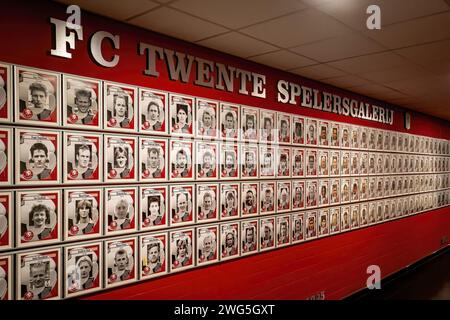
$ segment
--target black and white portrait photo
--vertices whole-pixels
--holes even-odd
[[[175,272],[183,270],[190,268],[194,266],[194,233],[193,229],[186,229],[182,230],[170,232],[170,246],[171,268],[171,272]]]
[[[106,82],[104,85],[104,128],[120,131],[133,131],[137,129],[136,121],[137,117],[137,89],[126,85],[116,84]]]
[[[182,141],[170,140],[170,178],[172,181],[179,180],[188,180],[193,178],[194,176],[193,172],[195,160],[194,157],[194,143],[191,141]]]
[[[213,263],[218,261],[219,251],[218,244],[219,246],[218,237],[218,226],[206,226],[197,228],[197,241],[196,239],[197,247],[197,265],[204,265]]]
[[[133,282],[137,279],[136,267],[137,259],[137,244],[136,238],[131,238],[110,240],[105,242],[105,273],[106,279],[105,287],[108,288],[114,287],[123,284]]]
[[[143,185],[140,189],[140,198],[141,222],[140,229],[150,230],[159,229],[167,226],[168,224],[167,214],[168,208],[168,204],[166,203],[167,195],[167,186],[149,186],[143,187]]]
[[[152,278],[166,274],[167,274],[168,270],[167,264],[168,250],[168,238],[167,233],[161,233],[159,234],[155,234],[145,235],[140,237],[140,248],[141,266],[141,270],[140,279],[145,279]]]
[[[24,300],[38,300],[57,299],[62,297],[61,288],[61,284],[59,280],[59,273],[62,272],[61,265],[61,256],[60,249],[41,249],[40,251],[36,251],[29,253],[21,253],[17,255],[17,263],[18,269],[16,283],[18,295],[17,299]]]
[[[242,140],[247,141],[254,142],[258,142],[259,119],[259,113],[258,109],[254,108],[247,107],[241,106],[241,124]]]
[[[140,181],[163,181],[167,180],[167,158],[168,160],[167,148],[168,142],[164,139],[157,139],[153,138],[141,137],[139,141],[139,145]]]
[[[171,126],[170,133],[172,134],[184,136],[193,136],[194,133],[193,128],[193,120],[194,98],[190,97],[172,94],[169,94],[169,98],[170,118]]]
[[[139,88],[139,99],[140,121],[140,131],[142,132],[154,134],[158,135],[167,133],[167,129],[168,109],[167,104],[168,98],[167,93],[160,91]]]
[[[218,144],[214,142],[197,141],[196,144],[197,168],[196,175],[198,180],[216,180],[218,177]]]
[[[136,181],[137,179],[136,169],[137,159],[137,147],[138,145],[136,137],[116,136],[105,136],[105,182],[122,181]]]
[[[86,239],[101,235],[103,205],[103,190],[100,188],[85,188],[81,189],[66,189],[64,194],[65,210],[65,239]]]
[[[218,118],[218,102],[202,99],[197,98],[196,103],[196,136],[200,138],[217,138],[217,134],[218,132],[217,128]]]
[[[64,157],[65,161],[64,166],[65,170],[64,179],[65,183],[93,183],[102,181],[102,169],[103,161],[102,157],[103,153],[103,140],[102,136],[90,133],[82,135],[74,132],[64,132]]]
[[[170,185],[170,210],[171,218],[170,223],[172,226],[177,225],[185,225],[194,222],[194,215],[195,201],[194,197],[195,189],[193,185]]]
[[[137,204],[137,187],[125,187],[123,188],[105,188],[105,215],[106,219],[105,224],[105,234],[119,234],[137,230],[136,218]]]
[[[239,106],[230,104],[220,103],[220,123],[221,137],[223,140],[236,141],[239,137]]]
[[[65,295],[71,297],[99,290],[103,286],[101,285],[102,279],[102,247],[101,243],[92,243],[90,244],[73,246],[65,248],[65,279],[66,283],[65,288]]]
[[[46,190],[36,191],[30,190],[28,191],[18,191],[16,195],[17,219],[17,226],[16,241],[19,247],[31,246],[38,242],[42,244],[54,243],[60,241],[61,223],[61,190]]]
[[[60,133],[55,131],[48,131],[28,129],[16,129],[16,139],[15,143],[16,161],[16,184],[24,185],[29,184],[52,184],[60,182],[60,173],[61,169],[59,164],[61,157],[61,150],[59,150],[60,138]]]
[[[22,123],[38,123],[44,126],[56,126],[60,124],[60,76],[59,74],[41,70],[18,67],[15,70],[16,97],[15,106],[16,110],[15,115],[15,121]]]
[[[197,222],[202,222],[213,221],[218,220],[218,190],[219,188],[217,184],[197,184],[196,187],[197,216]]]
[[[91,79],[72,76],[67,75],[63,75],[63,122],[65,126],[81,128],[91,128],[100,129],[101,125],[102,106],[101,93],[102,92],[101,81]]]

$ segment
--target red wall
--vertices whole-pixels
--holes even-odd
[[[290,105],[276,103],[276,81],[282,79],[358,98],[376,104],[381,102],[354,94],[346,91],[201,47],[83,12],[82,23],[84,30],[84,41],[76,41],[76,50],[71,50],[73,58],[67,59],[50,56],[49,52],[52,47],[52,28],[48,18],[66,19],[65,6],[56,3],[43,1],[10,1],[0,12],[1,27],[0,32],[0,61],[36,67],[141,86],[171,91],[241,104],[245,104],[321,118],[404,132],[402,110],[393,106],[396,112],[393,126]],[[450,234],[450,207],[427,213],[295,246],[162,278],[92,296],[90,298],[116,298],[219,299],[258,298],[275,299],[304,298],[324,290],[326,298],[341,298],[365,286],[367,276],[365,271],[368,264],[379,264],[384,277],[439,249],[441,236]],[[137,46],[140,41],[267,75],[267,99],[261,99],[195,86],[191,83],[185,84],[169,80],[162,61],[157,65],[161,73],[160,78],[144,77],[145,57],[137,54]],[[89,56],[87,46],[89,37],[95,32],[101,30],[120,35],[120,61],[117,67],[109,69],[96,65]],[[450,139],[449,122],[411,111],[411,133]]]
[[[449,207],[421,214],[309,242],[216,265],[197,269],[101,293],[86,298],[89,299],[242,299],[304,299],[323,291],[326,299],[340,299],[358,290],[366,287],[367,267],[374,264],[380,266],[381,274],[383,278],[444,247],[440,245],[440,237],[450,233],[450,212]]]

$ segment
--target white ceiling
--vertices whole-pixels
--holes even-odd
[[[450,0],[146,0],[57,0],[67,4],[78,4],[82,9],[177,38],[300,75],[378,99],[450,120]],[[366,7],[372,4],[380,5],[382,26],[381,30],[367,30],[366,25]]]

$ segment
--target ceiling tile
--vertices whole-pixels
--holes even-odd
[[[304,67],[291,70],[290,71],[290,72],[312,79],[320,80],[328,78],[336,77],[345,75],[344,71],[339,70],[325,64],[319,64],[317,65]]]
[[[407,96],[407,95],[403,93],[396,90],[391,89],[379,84],[370,84],[361,86],[353,87],[352,86],[351,91],[352,91],[365,95],[373,97],[380,100],[385,100],[395,98],[403,98]]]
[[[447,39],[450,38],[450,11],[447,12],[433,15],[383,27],[379,30],[365,30],[364,33],[381,44],[391,49],[396,49],[409,46]]]
[[[351,30],[328,16],[314,9],[308,9],[289,15],[258,24],[247,28],[241,29],[241,32],[266,41],[281,47],[286,48],[334,37],[340,35],[351,32]]]
[[[371,1],[375,4],[378,2],[380,3],[382,26],[390,25],[391,24],[426,16],[449,10],[449,7],[444,0],[408,0],[407,4],[403,1],[383,0],[381,1]]]
[[[450,59],[448,60],[433,61],[428,63],[424,67],[425,69],[434,74],[440,76],[446,76],[450,79]],[[450,96],[450,91],[449,94]]]
[[[372,40],[359,35],[355,32],[351,32],[340,36],[292,48],[291,50],[318,61],[323,62],[337,60],[377,52],[385,51],[386,49]]]
[[[400,55],[417,64],[423,65],[427,65],[431,62],[442,60],[450,60],[450,39],[422,45],[419,45],[396,50],[393,51]]]
[[[162,7],[141,16],[129,20],[129,23],[158,32],[188,41],[195,41],[221,33],[226,32],[227,29],[191,16],[166,7]]]
[[[279,51],[273,52],[249,58],[250,60],[273,67],[278,69],[285,70],[297,68],[305,66],[317,64],[317,62],[313,60],[307,58],[285,50],[281,50]]]
[[[411,63],[407,63],[399,66],[388,69],[383,69],[375,71],[364,73],[360,73],[359,76],[374,82],[382,83],[395,81],[399,80],[417,78],[421,78],[427,75],[432,75],[424,69]]]
[[[229,0],[225,1],[221,0],[180,0],[170,4],[170,6],[191,14],[214,22],[232,29],[237,29],[293,12],[305,8],[304,4],[297,0],[277,0],[275,5],[274,0]]]
[[[353,75],[344,75],[346,76],[342,76],[329,78],[322,80],[323,82],[342,88],[350,88],[352,87],[365,85],[371,83],[367,80]]]
[[[408,2],[396,0],[341,0],[337,1],[320,1],[315,7],[319,10],[337,19],[347,25],[358,30],[367,31],[366,21],[369,16],[366,12],[369,5],[379,5],[381,13],[381,25],[382,29],[392,24],[406,21],[447,11],[449,8],[444,0],[408,0]],[[370,31],[375,33],[380,31]],[[315,0],[310,1],[316,2]]]
[[[198,44],[221,51],[227,53],[241,57],[245,57],[254,56],[259,54],[263,54],[271,51],[275,51],[277,48],[263,42],[244,35],[240,34],[236,32],[230,32],[225,34],[217,36],[204,40],[197,42]]]
[[[115,19],[120,20],[124,20],[128,18],[152,9],[157,7],[159,4],[149,0],[133,0],[121,1],[99,0],[91,1],[93,0],[60,0],[57,2],[60,2],[72,5],[77,5],[84,10],[92,12]]]
[[[358,74],[375,71],[392,68],[404,64],[408,63],[407,60],[395,54],[389,52],[380,53],[367,55],[353,58],[345,59],[329,63],[329,65],[342,70],[348,73],[354,74]]]

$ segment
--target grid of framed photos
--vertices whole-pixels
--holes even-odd
[[[30,300],[72,297],[217,262],[352,230],[450,205],[450,141],[311,118],[268,110],[42,70],[0,63],[0,229],[0,300],[13,298]]]

